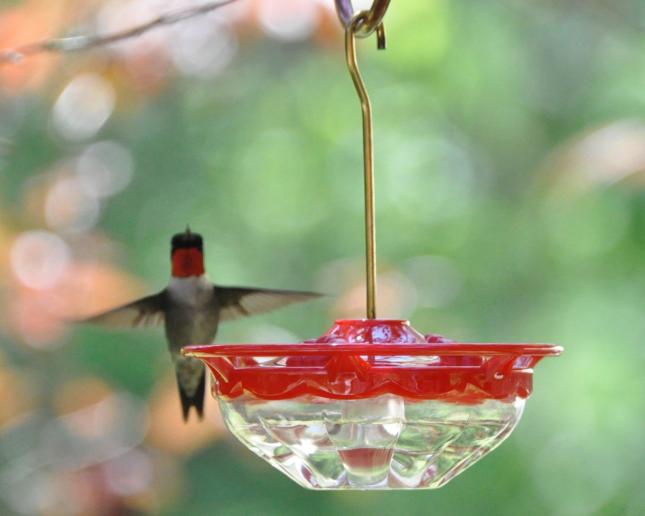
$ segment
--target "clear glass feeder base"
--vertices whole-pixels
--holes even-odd
[[[488,400],[475,405],[458,405],[434,400],[422,401],[386,394],[373,399],[337,400],[308,396],[286,400],[270,401],[244,396],[231,400],[219,399],[222,413],[231,432],[250,449],[303,487],[313,489],[344,489],[361,490],[439,488],[502,443],[510,434],[521,417],[526,400],[518,398],[513,401]]]

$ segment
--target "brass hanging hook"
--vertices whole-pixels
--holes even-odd
[[[366,285],[367,319],[376,319],[376,253],[375,230],[375,203],[372,111],[371,102],[357,62],[356,47],[356,31],[367,24],[371,13],[363,10],[354,16],[345,31],[345,51],[347,65],[361,103],[363,127],[364,192],[365,196],[366,267]],[[379,41],[379,48],[385,48],[385,35],[383,24],[379,22],[376,30]]]
[[[363,11],[364,15],[359,23],[354,27],[353,31],[356,37],[365,38],[376,31],[377,35],[378,49],[385,49],[385,43],[383,21],[391,0],[373,0],[372,6],[369,10]],[[335,0],[336,8],[339,17],[346,30],[355,22],[356,15],[351,0]]]

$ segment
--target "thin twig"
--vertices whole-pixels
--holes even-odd
[[[18,63],[27,57],[42,53],[62,53],[82,51],[137,37],[153,29],[178,23],[205,14],[232,3],[237,0],[221,0],[214,2],[209,2],[201,5],[163,14],[147,22],[129,29],[103,35],[84,35],[50,39],[23,45],[19,47],[0,51],[0,65],[11,63]]]

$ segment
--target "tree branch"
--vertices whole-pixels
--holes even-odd
[[[237,0],[220,0],[185,9],[163,14],[145,23],[125,30],[103,35],[84,35],[50,39],[24,45],[14,48],[0,51],[0,66],[9,63],[18,63],[28,57],[42,53],[60,53],[77,52],[87,50],[136,37],[156,28],[172,25],[210,12],[235,2]]]

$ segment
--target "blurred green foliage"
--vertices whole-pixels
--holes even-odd
[[[508,0],[479,2],[434,0],[430,2],[394,2],[388,18],[389,50],[377,53],[370,42],[361,45],[361,61],[375,109],[379,255],[381,270],[406,271],[412,258],[434,255],[448,259],[462,279],[459,293],[449,304],[421,307],[407,315],[417,328],[463,340],[555,342],[567,348],[562,358],[545,360],[536,371],[535,391],[517,431],[499,449],[440,491],[377,493],[316,493],[303,491],[229,438],[186,460],[184,491],[163,514],[345,514],[636,515],[645,513],[643,482],[644,375],[645,201],[641,183],[594,184],[583,192],[559,192],[560,176],[569,172],[566,166],[555,170],[548,158],[555,149],[601,125],[645,117],[645,10],[642,2],[519,2]],[[216,282],[290,288],[320,288],[320,270],[337,259],[363,259],[360,110],[344,66],[341,49],[263,41],[244,46],[233,64],[213,80],[176,79],[163,93],[112,119],[101,135],[125,144],[134,154],[137,169],[131,186],[105,205],[99,227],[123,245],[123,264],[155,288],[167,281],[169,236],[189,223],[205,237],[210,275]],[[167,363],[159,334],[116,335],[96,330],[77,331],[65,348],[51,352],[52,367],[61,375],[95,374],[144,398]],[[19,212],[21,190],[29,177],[65,155],[66,149],[48,131],[49,98],[26,98],[21,124],[11,136],[15,146],[1,176],[3,210]],[[310,304],[222,327],[219,341],[238,341],[259,325],[271,323],[305,339],[321,334],[332,321],[324,304]]]

